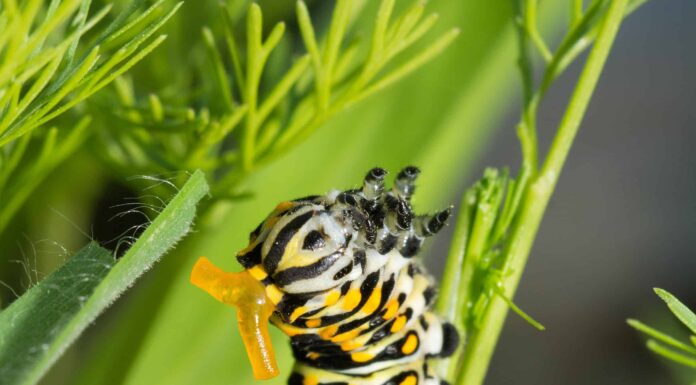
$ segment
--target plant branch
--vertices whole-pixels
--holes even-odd
[[[509,239],[505,244],[503,274],[501,281],[504,297],[513,298],[524,268],[540,223],[574,139],[624,16],[628,0],[616,0],[611,2],[598,31],[597,39],[584,67],[540,174],[532,178],[522,201],[519,214],[515,221]],[[483,311],[480,325],[471,333],[467,343],[462,364],[458,371],[459,375],[455,383],[461,385],[477,385],[482,384],[509,308],[505,300],[499,296],[493,296]]]
[[[537,10],[538,0],[525,0],[524,25],[525,29],[534,45],[535,45],[543,59],[547,62],[549,62],[553,56],[540,33],[537,26]]]

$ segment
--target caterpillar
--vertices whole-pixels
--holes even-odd
[[[193,269],[191,280],[219,300],[238,307],[238,322],[257,378],[268,378],[278,373],[265,324],[266,318],[289,337],[296,362],[287,385],[446,385],[427,364],[430,360],[451,355],[458,346],[459,336],[453,325],[444,321],[431,310],[437,287],[418,260],[414,259],[426,238],[435,234],[444,226],[451,212],[451,207],[431,215],[415,215],[410,203],[419,169],[410,165],[399,172],[390,191],[385,191],[385,169],[373,168],[366,174],[361,188],[343,191],[333,190],[322,196],[310,196],[281,203],[251,232],[248,246],[237,254],[237,259],[245,270],[241,273],[224,273],[202,257]]]

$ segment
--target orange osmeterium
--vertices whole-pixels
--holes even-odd
[[[252,365],[254,375],[256,379],[269,379],[279,374],[274,352],[268,332],[268,320],[274,310],[274,305],[267,297],[263,285],[246,271],[235,273],[224,272],[215,266],[205,257],[201,257],[194,266],[190,279],[192,283],[205,291],[219,301],[237,308],[238,325],[247,353]]]

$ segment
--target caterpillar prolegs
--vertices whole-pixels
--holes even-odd
[[[288,381],[289,385],[437,385],[444,384],[428,365],[428,359],[450,356],[457,347],[459,338],[456,329],[431,311],[435,293],[435,283],[415,257],[425,238],[439,232],[450,215],[451,208],[431,215],[414,215],[410,202],[419,169],[407,166],[397,176],[391,190],[385,191],[385,170],[376,167],[367,173],[361,188],[344,191],[335,190],[321,196],[312,196],[281,203],[250,235],[249,245],[236,257],[245,269],[243,273],[223,273],[204,260],[196,264],[191,280],[221,301],[239,307],[240,328],[257,378],[267,378],[277,373],[264,321],[265,317],[290,337],[296,364]]]

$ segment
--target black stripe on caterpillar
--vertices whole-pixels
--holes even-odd
[[[335,190],[321,196],[312,196],[281,203],[250,235],[250,245],[236,256],[247,271],[263,285],[266,296],[273,305],[272,322],[290,337],[296,364],[288,381],[289,385],[438,385],[442,383],[428,365],[428,359],[451,355],[457,347],[459,338],[456,329],[431,311],[435,290],[435,283],[418,261],[413,258],[419,251],[425,238],[435,234],[443,227],[450,214],[451,208],[431,215],[415,215],[410,202],[419,170],[415,167],[406,167],[397,176],[392,188],[386,192],[384,184],[385,170],[376,167],[367,173],[361,189],[341,191]]]

